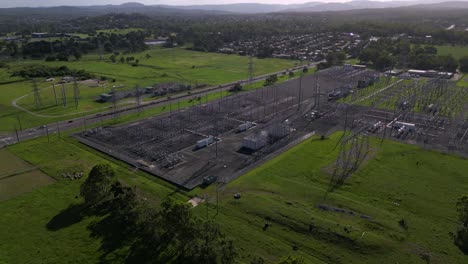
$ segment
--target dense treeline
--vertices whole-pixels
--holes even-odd
[[[108,253],[121,248],[129,248],[129,253],[124,257],[126,263],[174,263],[213,264],[220,263],[225,264],[234,263],[237,253],[232,241],[227,238],[213,221],[200,219],[192,214],[189,204],[170,199],[164,200],[161,204],[161,208],[157,209],[138,197],[132,189],[121,184],[116,178],[115,171],[108,165],[97,165],[91,171],[88,177],[81,187],[80,194],[84,198],[83,213],[106,216],[103,220],[90,226],[93,235],[102,238],[102,248]]]
[[[97,50],[108,53],[117,50],[122,50],[125,52],[135,52],[145,50],[147,47],[144,42],[145,36],[144,32],[136,31],[124,35],[122,34],[107,34],[101,33],[93,37],[82,40],[80,39],[70,38],[63,40],[48,41],[24,42],[21,48],[23,56],[41,57],[45,54],[58,54],[55,56],[48,56],[49,60],[68,60],[68,56],[74,56],[76,60],[81,58],[81,54]],[[11,55],[17,55],[18,49],[11,49]]]
[[[43,77],[45,78],[59,76],[73,76],[79,79],[87,79],[94,78],[94,75],[84,70],[78,70],[78,71],[70,69],[65,66],[55,67],[51,67],[44,65],[27,65],[29,66],[24,66],[19,69],[13,70],[12,76],[20,76],[24,78],[36,78]]]
[[[155,16],[151,16],[139,14],[111,14],[95,16],[84,16],[80,18],[58,17],[54,17],[55,21],[50,19],[38,19],[33,23],[18,20],[17,18],[5,17],[3,23],[9,25],[5,27],[0,26],[0,33],[4,34],[14,32],[21,35],[26,35],[37,31],[58,33],[69,32],[92,34],[101,29],[134,27],[143,28],[147,34],[158,36],[167,36],[171,33],[177,33],[177,37],[185,42],[205,41],[207,37],[211,37],[215,43],[219,40],[223,42],[284,34],[301,34],[319,31],[345,31],[382,36],[405,34],[420,37],[431,35],[436,42],[464,44],[468,43],[468,34],[463,31],[449,31],[444,29],[453,24],[468,25],[467,11],[454,9],[450,10],[409,10],[403,9],[359,10],[336,12],[322,12],[311,15],[307,13],[296,13],[292,14],[284,13],[247,15],[192,13],[188,12],[184,14],[162,14]],[[204,45],[209,48],[212,43]]]
[[[59,60],[68,60],[71,56],[78,60],[84,54],[91,51],[112,52],[116,51],[129,52],[145,50],[144,38],[168,37],[165,47],[172,47],[189,43],[189,48],[200,51],[216,51],[227,43],[235,43],[240,40],[267,39],[273,36],[309,34],[315,32],[352,32],[360,34],[365,41],[371,36],[384,37],[396,37],[410,40],[412,44],[436,45],[441,44],[468,44],[468,32],[444,29],[453,22],[468,24],[468,19],[458,10],[446,10],[428,13],[415,10],[410,11],[400,10],[360,10],[341,12],[323,12],[312,15],[304,13],[289,14],[227,15],[199,15],[195,14],[177,15],[168,15],[152,17],[139,14],[114,14],[68,19],[64,18],[60,23],[43,22],[33,25],[18,23],[16,34],[23,36],[21,44],[13,41],[0,44],[0,48],[14,56],[41,57],[50,61]],[[434,69],[452,70],[457,63],[449,56],[440,56],[408,50],[406,55],[390,45],[376,46],[374,42],[362,55],[362,46],[353,51],[352,57],[360,57],[363,62],[369,62],[377,68],[382,69],[395,65],[399,65],[423,69],[429,68]],[[86,41],[72,38],[64,40],[31,42],[24,36],[39,28],[44,32],[59,33],[70,32],[90,34]],[[96,33],[97,29],[141,28],[142,30],[126,34]],[[257,57],[269,57],[274,50],[267,45],[258,47]],[[406,62],[402,61],[403,56]]]

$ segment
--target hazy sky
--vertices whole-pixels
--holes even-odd
[[[27,6],[31,7],[42,6],[54,6],[67,5],[76,6],[91,5],[114,4],[119,4],[129,2],[139,2],[145,4],[157,4],[180,5],[212,4],[247,3],[245,2],[268,3],[285,4],[289,4],[311,2],[347,2],[347,0],[0,0],[0,7],[6,8],[4,7]]]

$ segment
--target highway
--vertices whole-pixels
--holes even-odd
[[[157,107],[168,105],[177,104],[178,101],[191,98],[198,95],[199,96],[228,90],[237,83],[245,84],[250,80],[241,80],[220,85],[194,90],[189,95],[188,93],[171,95],[170,99],[166,98],[162,98],[148,102],[141,103],[139,110],[136,105],[124,107],[87,115],[80,117],[27,129],[13,133],[4,135],[0,135],[0,148],[2,148],[22,141],[48,135],[63,133],[68,130],[83,128],[85,128],[91,125],[108,120],[113,119],[116,114],[120,116],[131,114]],[[265,75],[255,77],[252,81],[260,81],[264,80],[269,76],[275,74],[280,74],[286,71],[300,71],[305,66],[309,68],[314,67],[323,61],[302,65]]]

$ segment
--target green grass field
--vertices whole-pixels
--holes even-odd
[[[110,29],[98,30],[95,32],[100,33],[107,33],[111,34],[112,33],[116,34],[120,34],[124,35],[130,33],[130,32],[143,31],[143,29],[141,28],[129,28],[125,29]]]
[[[52,178],[48,176],[21,159],[12,154],[5,149],[0,149],[0,201],[6,200],[22,194],[26,193],[55,182]]]
[[[50,144],[44,137],[10,147],[9,151],[29,162],[40,167],[42,171],[59,180],[52,184],[39,189],[5,201],[0,202],[0,224],[7,228],[0,229],[0,237],[7,239],[12,243],[0,243],[0,263],[94,263],[107,260],[111,262],[121,257],[118,252],[101,258],[100,241],[90,236],[88,226],[100,217],[85,217],[79,221],[75,219],[58,219],[52,228],[48,223],[61,212],[71,205],[80,203],[81,199],[76,198],[79,194],[79,188],[84,179],[74,181],[61,178],[60,174],[70,168],[80,167],[87,173],[95,163],[108,163],[112,161],[101,154],[90,151],[71,139],[63,140],[53,136]],[[176,188],[151,176],[131,170],[124,164],[115,161],[113,165],[120,180],[135,188],[138,194],[148,198],[148,201],[157,204],[166,196],[172,196],[180,199],[189,200],[177,192]]]
[[[439,56],[440,55],[451,55],[455,57],[453,58],[459,59],[465,56],[468,56],[468,46],[460,46],[454,45],[456,46],[448,45],[436,45],[435,47],[437,48]]]
[[[175,194],[179,199],[188,200],[188,196],[209,194],[209,209],[203,204],[195,208],[195,213],[202,217],[212,217],[236,243],[242,263],[249,263],[253,256],[261,256],[270,263],[288,255],[300,255],[309,263],[424,263],[422,258],[430,258],[430,263],[465,263],[468,259],[453,244],[451,234],[456,228],[455,202],[458,197],[467,193],[468,181],[464,174],[468,169],[468,162],[464,159],[421,149],[417,147],[389,141],[385,141],[381,146],[377,140],[372,140],[373,154],[369,161],[338,190],[326,195],[329,176],[326,169],[336,159],[337,151],[334,147],[341,134],[337,133],[325,140],[312,138],[250,172],[220,190],[220,211],[216,216],[216,194],[214,186],[204,189],[196,189],[189,193],[178,192],[170,185],[145,174],[129,170],[126,165],[87,148],[70,139],[53,138],[52,143],[42,138],[9,147],[9,151],[38,166],[49,175],[55,177],[67,167],[81,165],[87,170],[94,164],[101,162],[113,162],[120,179],[131,186],[136,186],[139,193],[155,203],[166,195]],[[46,229],[47,223],[62,210],[81,200],[75,198],[82,180],[72,181],[62,179],[53,184],[40,189],[0,203],[0,223],[4,228],[0,229],[0,236],[7,238],[11,243],[0,243],[0,260],[17,263],[70,262],[97,262],[102,254],[99,240],[91,238],[86,226],[98,218],[86,217],[79,222],[63,223],[64,227],[57,230]],[[317,210],[316,204],[324,204],[353,211],[354,215]],[[123,248],[103,258],[118,261],[127,250]],[[243,197],[239,201],[232,198],[234,193],[241,193]],[[407,230],[398,224],[402,218],[407,222]],[[370,216],[372,220],[361,219],[360,215]],[[263,230],[266,221],[271,226]],[[42,155],[47,150],[48,155]]]
[[[58,62],[48,62],[36,60],[26,60],[10,63],[12,69],[26,65],[39,63],[50,66],[60,66],[64,65],[77,70],[84,69],[94,74],[98,77],[104,76],[116,80],[107,84],[107,88],[91,88],[84,86],[80,86],[81,96],[79,107],[75,109],[74,105],[70,104],[66,107],[55,107],[55,101],[52,94],[51,83],[39,82],[39,86],[42,90],[41,95],[44,99],[44,106],[41,110],[35,109],[33,95],[19,101],[19,105],[42,114],[52,116],[47,118],[34,116],[17,109],[11,106],[12,100],[32,92],[32,83],[28,81],[21,81],[21,78],[9,78],[12,70],[0,69],[0,91],[2,95],[0,99],[0,131],[11,131],[19,127],[18,116],[22,122],[22,129],[78,116],[87,110],[93,112],[110,105],[93,102],[101,93],[110,91],[111,87],[123,85],[125,89],[132,89],[136,85],[143,87],[164,82],[177,82],[194,85],[198,84],[217,85],[247,78],[248,57],[189,51],[181,48],[170,49],[152,48],[146,52],[124,55],[134,57],[140,60],[139,67],[133,67],[126,63],[112,63],[109,59],[110,54],[104,55],[104,59],[100,60],[98,55],[94,54],[85,55],[80,61]],[[255,67],[255,75],[262,75],[291,68],[296,65],[297,61],[274,59],[254,59]],[[67,97],[72,97],[72,92],[67,90]],[[67,114],[71,116],[65,117],[52,117]]]
[[[457,86],[465,88],[468,88],[468,74],[466,75],[465,75],[461,78],[460,79],[457,83]]]

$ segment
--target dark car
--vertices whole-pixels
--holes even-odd
[[[216,176],[211,175],[211,176],[204,177],[203,180],[203,185],[207,186],[215,182],[217,182],[215,181],[219,178]]]

